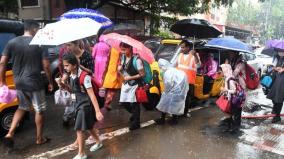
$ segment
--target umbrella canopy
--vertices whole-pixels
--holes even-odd
[[[97,22],[102,24],[102,28],[105,29],[113,26],[111,25],[113,24],[111,20],[99,12],[95,10],[84,8],[78,8],[69,11],[63,14],[59,17],[60,20],[67,19],[74,19],[85,18],[89,18],[96,21]]]
[[[269,40],[268,42],[267,40],[266,47],[267,48],[273,48],[277,49],[284,50],[284,40]]]
[[[96,35],[98,31],[101,27],[102,25],[99,23],[94,21],[94,20],[87,18],[83,18],[79,19],[66,19],[53,23],[47,24],[44,28],[39,30],[34,37],[30,43],[30,45],[58,45],[84,38],[91,36]]]
[[[262,51],[261,54],[267,55],[272,57],[276,55],[278,51],[279,52],[284,52],[284,41],[282,40],[270,40],[266,42],[266,46],[265,47]]]
[[[121,42],[125,43],[133,47],[133,53],[138,55],[141,58],[146,61],[150,64],[155,61],[154,56],[151,50],[148,48],[142,43],[128,36],[119,34],[117,33],[109,33],[111,34],[102,35],[100,38],[101,41],[104,41],[113,47],[119,50],[120,50],[120,48],[119,46]]]
[[[212,38],[217,37],[223,33],[220,31],[214,26],[207,21],[202,19],[198,19],[192,18],[194,19],[185,19],[178,21],[173,25],[172,26],[170,30],[173,32],[183,36],[201,38]]]
[[[223,38],[213,38],[213,39],[208,41],[208,43],[204,46],[207,47],[222,49],[230,50],[239,52],[252,53],[252,49],[246,44],[241,41],[234,38],[230,38],[227,37]]]

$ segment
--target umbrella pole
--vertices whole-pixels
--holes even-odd
[[[193,51],[194,49],[195,39],[195,35],[194,37],[193,42]]]

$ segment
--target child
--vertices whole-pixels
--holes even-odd
[[[102,144],[96,131],[93,127],[95,121],[94,118],[96,117],[97,120],[100,121],[104,118],[100,111],[98,103],[95,95],[93,91],[91,80],[91,76],[87,75],[84,80],[84,84],[82,85],[79,84],[79,78],[82,71],[79,67],[79,63],[75,55],[71,54],[66,54],[63,58],[63,65],[66,72],[70,73],[70,86],[66,85],[59,81],[59,85],[64,88],[71,92],[72,101],[75,107],[76,116],[75,123],[75,128],[77,135],[77,140],[79,149],[77,154],[73,159],[86,159],[87,157],[84,149],[85,143],[84,131],[88,131],[92,137],[96,140],[96,144],[91,147],[89,151],[95,151],[102,147]],[[95,113],[94,111],[95,108]]]
[[[244,97],[241,97],[240,102],[233,103],[233,98],[238,98],[240,97],[235,97],[239,95],[238,92],[240,91],[237,89],[243,89],[239,85],[235,79],[233,75],[232,69],[230,64],[222,64],[221,66],[225,79],[225,87],[222,87],[221,89],[222,93],[226,93],[227,96],[231,104],[231,111],[230,118],[228,118],[227,117],[226,122],[228,122],[228,126],[226,130],[224,131],[228,131],[233,132],[239,129],[239,128],[241,124],[242,102],[244,101]]]

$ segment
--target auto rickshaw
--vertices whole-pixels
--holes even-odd
[[[194,97],[199,100],[203,100],[207,99],[211,97],[218,96],[220,93],[220,88],[223,86],[224,82],[223,74],[221,72],[217,72],[216,79],[213,80],[211,89],[209,93],[204,95],[203,90],[204,77],[202,74],[198,74],[196,78],[196,82],[194,86]],[[182,40],[180,39],[163,39],[165,40],[161,40],[161,42],[160,46],[155,54],[155,57],[157,61],[161,58],[168,60],[172,64],[176,62],[179,52],[180,54],[180,49],[179,45]],[[206,43],[203,41],[195,41],[194,43],[196,47],[197,48],[201,48],[204,52],[205,55],[207,53],[205,52],[210,50],[203,50],[202,45]],[[220,63],[220,53],[218,50],[214,50],[217,52],[213,52],[217,62]]]

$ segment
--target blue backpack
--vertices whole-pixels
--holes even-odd
[[[140,58],[140,59],[143,63],[143,64],[145,75],[143,78],[143,82],[147,83],[145,84],[150,84],[153,78],[152,71],[149,63],[144,60]],[[135,71],[138,72],[137,63],[137,59],[140,57],[136,56],[133,56],[132,61],[132,65]],[[123,61],[125,61],[125,55],[123,55],[122,58]]]
[[[261,81],[261,85],[262,85],[267,88],[270,88],[272,84],[273,80],[272,77],[267,75],[268,76],[264,76]]]

